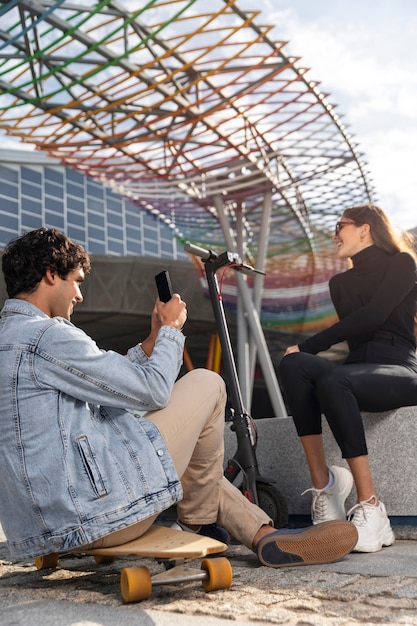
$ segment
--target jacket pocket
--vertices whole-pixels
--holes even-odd
[[[93,489],[97,496],[100,498],[108,495],[102,475],[91,448],[87,436],[80,436],[77,440],[78,447],[85,470],[90,480]]]

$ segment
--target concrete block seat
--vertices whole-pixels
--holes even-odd
[[[380,413],[364,413],[363,416],[368,446],[371,468],[380,499],[384,502],[390,516],[417,516],[417,405]],[[256,420],[258,431],[257,459],[261,473],[274,479],[276,485],[287,501],[289,515],[310,515],[311,494],[301,495],[303,491],[311,486],[307,465],[302,448],[296,433],[292,418],[269,418]],[[329,465],[348,466],[343,460],[324,417],[323,419],[324,444]],[[236,446],[236,434],[230,430],[230,423],[226,423],[225,434],[225,460],[233,456]],[[354,489],[346,502],[347,509],[356,504],[356,494]]]

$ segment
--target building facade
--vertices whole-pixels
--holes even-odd
[[[174,236],[171,228],[159,219],[102,183],[64,166],[39,152],[19,150],[5,150],[0,157],[0,250],[13,238],[27,231],[44,226],[56,228],[84,246],[90,255],[147,256],[179,260],[188,258]]]

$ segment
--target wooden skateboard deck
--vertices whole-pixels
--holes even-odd
[[[152,576],[146,567],[129,567],[122,569],[120,581],[121,594],[124,602],[136,602],[147,599],[151,596],[152,586],[200,580],[206,592],[222,589],[228,589],[232,583],[232,571],[229,561],[223,557],[212,559],[204,559],[201,563],[201,569],[192,568],[174,563],[179,560],[201,558],[220,553],[227,549],[227,545],[216,540],[193,533],[178,530],[163,526],[153,525],[144,535],[127,543],[111,547],[71,550],[71,554],[94,556],[96,563],[109,563],[118,557],[130,557],[135,556],[151,558],[175,564],[166,571]],[[51,554],[35,558],[35,565],[38,570],[57,567],[59,560],[59,554]]]
[[[145,534],[140,537],[122,545],[112,547],[81,550],[78,553],[93,555],[115,557],[137,556],[154,558],[158,559],[195,558],[200,558],[212,554],[220,553],[227,549],[227,545],[216,540],[196,534],[174,529],[168,527],[153,525]]]

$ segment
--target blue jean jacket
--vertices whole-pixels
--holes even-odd
[[[8,299],[4,306],[0,323],[0,521],[7,539],[12,558],[19,559],[72,549],[137,522],[167,508],[182,497],[181,485],[166,446],[157,427],[136,413],[163,408],[167,405],[182,362],[184,337],[179,330],[165,326],[160,329],[153,353],[149,359],[139,345],[130,349],[126,356],[110,351],[102,351],[85,333],[63,318],[50,318],[36,307],[20,299]]]

